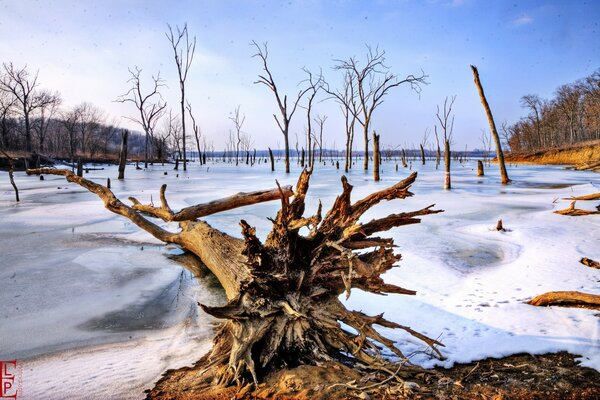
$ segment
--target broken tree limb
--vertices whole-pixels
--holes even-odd
[[[528,304],[536,306],[549,306],[553,305],[570,306],[575,306],[600,307],[600,295],[585,293],[574,291],[556,291],[552,292],[548,292],[538,296],[527,302]]]
[[[575,216],[584,216],[589,215],[600,214],[600,210],[596,211],[580,209],[575,208],[576,200],[572,201],[569,207],[565,209],[554,211],[554,213],[562,215]]]
[[[575,200],[573,201],[580,200],[586,201],[589,200],[600,200],[600,193],[594,193],[596,194],[591,194],[582,196],[578,196],[574,197],[562,198],[565,200]]]
[[[141,203],[136,199],[132,197],[128,199],[134,203],[133,208],[161,219],[167,222],[177,222],[194,220],[203,217],[217,213],[241,207],[268,201],[277,200],[282,196],[290,197],[294,194],[290,186],[285,186],[280,189],[275,189],[258,191],[247,193],[238,193],[228,197],[206,203],[186,207],[177,212],[173,212],[169,207],[165,207],[166,203],[164,194],[166,190],[167,184],[161,186],[160,193],[161,203],[161,207],[156,207],[150,204],[146,205]]]
[[[600,269],[600,262],[596,261],[586,257],[583,257],[579,262],[586,266],[597,269]]]
[[[233,385],[244,381],[257,383],[270,371],[305,364],[315,365],[321,362],[341,361],[383,371],[389,371],[391,362],[382,356],[381,345],[400,358],[402,366],[408,362],[395,342],[376,330],[373,325],[404,330],[430,347],[440,356],[441,343],[405,326],[384,319],[382,315],[372,316],[346,309],[338,298],[343,292],[349,295],[354,288],[378,294],[396,294],[415,295],[414,291],[384,282],[381,275],[396,265],[400,258],[394,251],[393,239],[370,236],[380,231],[420,222],[420,216],[438,213],[432,205],[416,211],[402,212],[365,223],[358,222],[362,215],[383,200],[401,199],[413,195],[407,190],[417,177],[415,173],[393,186],[374,193],[354,203],[351,199],[352,185],[342,176],[342,193],[322,219],[320,206],[314,216],[304,216],[306,195],[313,169],[302,171],[291,199],[291,188],[277,186],[276,190],[240,194],[214,202],[185,208],[177,213],[172,211],[166,199],[166,185],[160,189],[160,206],[143,205],[137,200],[131,208],[119,201],[109,189],[65,170],[37,169],[27,173],[60,175],[98,195],[109,210],[124,216],[163,241],[176,244],[198,256],[216,276],[226,292],[228,303],[218,306],[199,305],[204,311],[224,321],[219,328],[209,355],[203,358],[201,371],[195,376],[198,388],[214,385]],[[242,240],[219,231],[198,218],[217,212],[273,199],[281,200],[281,209],[273,220],[272,230],[263,242],[256,235],[256,230],[243,220],[241,224]],[[166,221],[179,221],[180,232],[172,234],[145,218],[148,214]],[[307,236],[300,233],[302,227],[310,228]]]

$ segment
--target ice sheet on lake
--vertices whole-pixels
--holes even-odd
[[[95,196],[59,177],[46,176],[45,180],[15,174],[23,202],[15,206],[6,173],[0,173],[0,269],[1,291],[0,359],[18,358],[24,361],[24,398],[39,398],[41,393],[57,393],[56,398],[66,398],[69,390],[89,393],[88,398],[101,397],[106,384],[119,398],[143,398],[143,389],[151,386],[165,369],[193,363],[210,347],[212,320],[196,308],[196,301],[217,304],[224,300],[223,294],[204,280],[196,281],[187,271],[164,255],[177,250],[164,245],[119,216],[109,214]],[[412,198],[383,203],[366,213],[364,220],[434,204],[446,212],[424,218],[422,223],[391,230],[402,257],[400,267],[387,272],[386,281],[417,290],[417,296],[379,296],[353,291],[347,306],[369,313],[385,312],[387,318],[435,337],[447,345],[442,350],[448,360],[437,363],[422,353],[422,345],[398,331],[385,330],[414,361],[426,366],[445,365],[520,352],[540,353],[563,350],[582,355],[582,363],[600,370],[600,320],[592,310],[530,307],[522,301],[549,290],[573,290],[599,292],[600,272],[578,264],[582,256],[600,260],[600,217],[571,218],[553,214],[551,210],[567,207],[570,202],[554,199],[597,192],[591,182],[600,183],[597,173],[564,170],[559,167],[521,166],[508,168],[513,185],[501,187],[495,166],[487,167],[486,177],[476,177],[475,163],[454,165],[452,192],[441,191],[443,175],[431,161],[425,166],[413,164],[419,171]],[[112,189],[122,200],[133,195],[143,202],[157,201],[160,184],[168,183],[167,196],[174,209],[239,192],[275,187],[275,178],[282,184],[294,184],[298,174],[271,173],[266,163],[252,167],[217,164],[208,168],[194,166],[177,177],[170,166],[152,166],[147,172],[128,169],[126,181],[112,180]],[[206,219],[217,228],[239,236],[239,220],[244,217],[264,237],[278,208],[277,201],[222,213]],[[327,210],[340,190],[340,171],[329,165],[316,167],[307,199],[307,213],[315,212],[319,198]],[[348,173],[355,200],[405,177],[409,171],[389,162],[383,165],[382,182],[376,183],[359,169]],[[87,175],[101,183],[117,175],[114,166]],[[507,233],[493,231],[497,218],[503,219]]]

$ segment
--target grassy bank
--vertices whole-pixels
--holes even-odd
[[[508,153],[505,158],[507,163],[553,164],[564,165],[572,165],[579,169],[592,169],[600,172],[600,140],[587,142],[565,147],[555,148],[527,153]]]

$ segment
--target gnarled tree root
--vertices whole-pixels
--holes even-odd
[[[380,333],[375,326],[403,330],[423,342],[439,357],[441,343],[407,327],[385,319],[383,315],[371,316],[347,309],[338,298],[344,293],[348,297],[354,288],[377,294],[398,294],[415,295],[414,291],[384,282],[381,275],[396,265],[401,256],[395,253],[393,240],[372,235],[395,227],[421,222],[419,217],[442,212],[431,205],[416,211],[401,212],[363,223],[358,222],[364,213],[382,201],[405,198],[413,195],[407,190],[417,177],[416,172],[394,185],[351,203],[352,185],[342,176],[342,192],[323,218],[321,204],[314,216],[304,217],[305,199],[312,170],[304,170],[300,176],[291,201],[289,188],[239,195],[218,202],[187,207],[178,212],[172,211],[166,199],[164,184],[160,191],[160,206],[144,205],[132,197],[133,206],[127,206],[120,202],[109,189],[65,170],[40,169],[27,172],[61,175],[96,194],[104,201],[106,208],[125,217],[163,241],[176,244],[197,255],[216,276],[226,292],[228,303],[221,306],[198,305],[207,313],[224,320],[217,330],[212,349],[198,366],[195,386],[218,386],[243,385],[250,381],[256,386],[267,373],[300,365],[317,365],[328,362],[339,362],[392,374],[401,365],[408,369],[409,361],[393,341]],[[254,228],[244,221],[240,223],[243,239],[237,239],[215,229],[197,218],[219,211],[277,198],[281,200],[281,209],[274,218],[272,230],[263,242],[256,236]],[[178,221],[180,232],[170,232],[151,221],[148,216],[168,222]],[[308,234],[300,234],[301,228],[307,228]],[[391,361],[387,355],[393,355],[396,361]]]

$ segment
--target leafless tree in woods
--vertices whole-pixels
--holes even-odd
[[[484,129],[482,129],[481,132],[480,140],[482,144],[483,148],[483,154],[484,162],[489,161],[488,158],[490,157],[491,151],[491,134],[490,134]]]
[[[542,107],[543,107],[542,100],[536,95],[531,94],[521,97],[521,106],[530,109],[531,113],[530,117],[535,127],[537,139],[538,143],[536,144],[542,149],[545,145],[542,133],[541,119]]]
[[[16,67],[11,63],[3,63],[3,70],[0,76],[0,90],[10,93],[14,98],[16,105],[15,109],[20,113],[23,118],[24,124],[24,132],[26,144],[26,151],[31,152],[32,148],[31,119],[33,115],[34,111],[54,100],[51,96],[47,96],[48,92],[39,92],[38,87],[38,73],[32,76],[27,69],[27,66],[20,68]]]
[[[240,145],[244,139],[243,137],[242,128],[246,118],[245,114],[240,115],[240,106],[238,105],[233,112],[229,119],[233,122],[234,126],[235,140],[235,162],[237,167],[239,162],[239,157]]]
[[[345,164],[344,168],[346,173],[348,173],[352,166],[352,153],[354,136],[356,120],[356,116],[358,112],[357,107],[357,95],[354,84],[353,76],[350,71],[345,71],[343,75],[344,80],[341,89],[331,89],[329,85],[326,82],[324,87],[326,92],[334,98],[339,104],[344,117],[346,141],[345,142]]]
[[[11,123],[11,117],[14,112],[14,107],[16,103],[14,96],[10,93],[0,89],[0,149],[7,149],[9,146],[9,131]]]
[[[178,72],[181,95],[181,99],[180,103],[181,109],[181,117],[183,157],[183,170],[187,171],[186,142],[185,107],[185,84],[189,70],[191,66],[195,52],[196,40],[195,35],[190,42],[188,31],[187,22],[182,29],[176,27],[177,32],[176,35],[170,25],[168,25],[168,31],[166,34],[167,38],[171,44],[174,53],[174,57]]]
[[[354,57],[344,60],[337,60],[334,69],[349,73],[350,78],[353,82],[353,88],[355,92],[357,108],[351,108],[355,113],[356,120],[363,127],[364,149],[364,170],[368,170],[369,138],[369,131],[374,111],[383,103],[384,97],[390,90],[403,84],[408,84],[415,92],[420,93],[422,84],[426,83],[426,76],[422,71],[420,75],[409,75],[402,79],[390,72],[390,68],[385,65],[385,51],[380,51],[378,47],[374,49],[368,45],[365,64],[361,67],[359,60]]]
[[[354,288],[373,293],[415,295],[414,291],[384,282],[381,275],[393,267],[401,257],[395,253],[393,239],[377,237],[376,233],[396,227],[420,222],[420,217],[441,212],[429,206],[416,211],[403,212],[361,223],[357,222],[365,213],[384,200],[402,199],[412,195],[408,189],[416,178],[416,173],[388,188],[375,192],[356,202],[351,202],[352,185],[342,176],[342,191],[323,218],[320,205],[315,215],[304,217],[305,201],[312,169],[302,171],[294,193],[290,186],[250,193],[242,193],[223,199],[187,207],[177,212],[171,209],[166,198],[166,184],[159,189],[160,205],[144,204],[131,197],[132,206],[125,205],[109,189],[66,170],[50,169],[29,170],[28,174],[59,174],[99,196],[107,209],[126,218],[161,241],[179,246],[198,256],[219,281],[225,292],[227,303],[219,306],[199,305],[204,311],[224,321],[217,330],[211,352],[194,367],[192,384],[197,391],[216,385],[229,386],[251,381],[256,385],[267,374],[283,368],[327,362],[336,362],[377,371],[401,371],[402,367],[409,371],[405,356],[394,341],[381,334],[373,325],[402,330],[427,344],[439,356],[439,342],[402,325],[385,319],[382,315],[372,316],[349,309],[338,299],[343,292],[348,298]],[[235,238],[212,227],[200,218],[223,211],[275,199],[281,200],[281,209],[273,220],[273,228],[263,243],[256,235],[256,230],[243,219],[240,223],[243,239]],[[166,222],[179,222],[179,231],[174,232],[155,224],[147,215]],[[382,345],[402,360],[396,365],[382,355]],[[181,391],[174,397],[181,397],[188,389],[179,382],[174,387]]]
[[[186,109],[187,109],[192,122],[192,127],[194,134],[198,155],[199,161],[199,165],[203,165],[202,152],[200,144],[201,131],[199,126],[197,123],[192,111],[191,102],[187,101]]]
[[[437,111],[436,116],[439,122],[443,134],[444,152],[445,171],[444,190],[451,190],[451,175],[450,171],[451,161],[450,146],[452,139],[454,120],[454,115],[452,115],[452,108],[456,98],[456,96],[452,96],[449,103],[447,96],[444,101],[443,110],[437,105]],[[437,128],[436,130],[436,138],[437,136]]]
[[[45,98],[41,103],[41,104],[37,111],[37,115],[33,121],[33,129],[38,140],[38,148],[39,152],[44,153],[45,149],[45,140],[47,136],[49,127],[52,120],[56,115],[61,104],[62,100],[58,92],[54,93],[47,91],[41,91],[39,95]]]
[[[268,66],[268,53],[267,42],[261,46],[253,40],[250,44],[255,47],[257,51],[252,57],[257,57],[261,60],[264,73],[258,75],[259,79],[254,84],[263,84],[269,88],[274,94],[281,115],[272,114],[284,138],[285,154],[285,172],[290,173],[289,152],[289,125],[301,99],[311,88],[300,89],[295,99],[292,104],[288,105],[288,99],[287,95],[281,95]]]
[[[323,149],[324,145],[323,138],[324,125],[328,117],[326,116],[317,115],[314,119],[314,122],[317,124],[318,128],[318,139],[316,134],[314,138],[316,142],[319,149],[319,162],[320,164],[323,160]]]
[[[480,80],[477,68],[473,65],[470,66],[474,77],[474,81],[476,86],[490,126],[491,134],[496,146],[496,156],[499,166],[502,184],[508,184],[510,180],[507,173],[504,160],[504,156],[499,135],[496,128],[495,123]]]
[[[77,132],[79,120],[79,110],[77,106],[69,110],[63,111],[62,115],[61,122],[68,136],[68,146],[69,156],[71,164],[72,169],[74,169],[75,156],[76,150],[77,136]]]
[[[80,149],[82,153],[89,153],[92,158],[95,152],[99,149],[98,136],[98,130],[104,120],[104,114],[100,108],[88,102],[84,102],[76,107],[76,111],[78,118],[77,127],[78,125]]]
[[[182,136],[181,121],[178,115],[174,115],[173,110],[170,108],[168,116],[165,120],[164,125],[163,132],[166,132],[166,136],[168,139],[168,145],[172,150],[176,152],[176,158],[177,160],[181,159],[183,153],[182,150],[182,146],[183,140]],[[176,170],[178,165],[176,164]]]
[[[302,69],[307,73],[308,77],[306,80],[306,84],[308,85],[307,100],[307,104],[305,108],[307,113],[307,139],[308,161],[308,166],[310,167],[314,158],[312,151],[313,147],[312,140],[315,136],[313,132],[312,125],[312,115],[311,117],[313,103],[318,93],[323,87],[323,77],[321,71],[318,76],[314,76],[306,67]]]
[[[124,94],[119,97],[116,101],[122,103],[133,102],[139,113],[139,118],[126,117],[142,126],[145,136],[144,159],[146,169],[148,166],[148,146],[157,122],[164,113],[167,105],[163,100],[159,90],[164,84],[160,77],[160,72],[154,77],[152,77],[153,84],[148,92],[143,91],[140,77],[142,70],[136,66],[134,70],[128,69],[131,77],[127,82],[131,85],[130,89]]]

